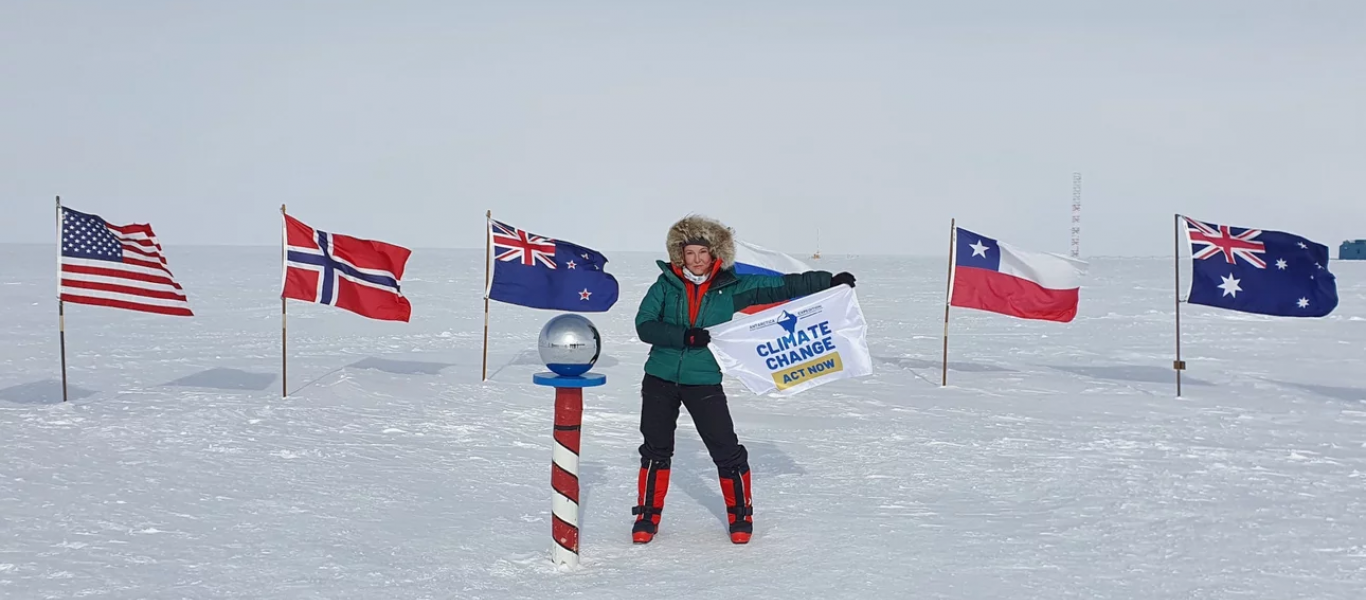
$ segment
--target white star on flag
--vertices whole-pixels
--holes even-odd
[[[1288,266],[1287,262],[1283,259],[1278,259],[1276,263],[1277,268],[1281,270],[1285,270]]]
[[[1243,290],[1238,285],[1240,280],[1236,279],[1235,280],[1231,274],[1227,277],[1221,277],[1223,283],[1217,287],[1224,290],[1224,296],[1231,295],[1236,298],[1236,293]]]
[[[1309,304],[1308,298],[1300,298],[1297,303],[1299,308],[1307,308]]]
[[[986,252],[989,248],[981,243],[980,239],[979,241],[970,246],[973,250],[972,256],[979,256],[986,257]]]

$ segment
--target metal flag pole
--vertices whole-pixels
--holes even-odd
[[[66,350],[64,326],[64,303],[61,297],[62,262],[61,258],[63,247],[63,217],[60,196],[56,196],[57,253],[58,262],[57,283],[57,294],[59,318],[59,339],[61,362],[62,388],[63,402],[68,401],[68,385],[66,361]]]
[[[281,375],[282,383],[282,398],[287,396],[287,328],[286,315],[287,299],[284,294],[282,281],[281,297],[282,357],[282,371]],[[287,269],[286,258],[287,232],[285,229],[284,217],[286,214],[286,205],[282,203],[280,209],[282,216],[282,246],[281,244],[282,273]]]
[[[1181,351],[1180,346],[1181,336],[1180,315],[1181,317],[1180,279],[1179,269],[1180,263],[1180,227],[1181,215],[1176,213],[1174,223],[1174,264],[1175,284],[1174,293],[1175,311],[1176,357],[1173,364],[1176,375],[1176,397],[1181,397],[1181,372],[1186,369],[1186,364],[1181,358]]]
[[[951,227],[949,249],[948,274],[946,280],[946,297],[943,340],[943,362],[941,376],[941,387],[947,386],[947,363],[948,341],[949,315],[951,301],[954,260],[956,231],[956,218],[951,220]]]
[[[487,381],[488,347],[489,319],[489,299],[488,288],[490,280],[491,247],[490,230],[491,210],[486,210],[486,222],[484,230],[484,236],[486,240],[486,274],[484,304],[484,323],[483,346],[483,363],[481,381]]]

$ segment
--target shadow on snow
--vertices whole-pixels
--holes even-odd
[[[720,485],[719,474],[704,445],[691,432],[680,429],[675,442],[675,454],[672,462],[670,484],[708,509],[723,526],[728,526],[727,513]],[[745,446],[755,486],[763,485],[763,480],[783,475],[801,475],[807,472],[786,454],[771,443],[741,440],[741,444]]]
[[[349,364],[335,368],[299,386],[289,393],[295,394],[346,369],[358,369],[375,370],[387,373],[401,375],[439,375],[443,369],[459,365],[456,363],[390,359],[370,356]]]
[[[937,371],[942,370],[944,362],[906,357],[894,357],[872,356],[873,361],[906,369],[933,369]],[[1007,373],[1018,372],[1012,369],[979,363],[954,361],[950,360],[947,365],[950,371],[973,373]]]
[[[1358,388],[1299,383],[1266,379],[1262,380],[1281,386],[1315,394],[1334,399],[1348,401],[1366,401],[1366,389]]]
[[[435,375],[440,374],[441,370],[448,367],[455,366],[455,363],[387,359],[375,357],[368,357],[347,366],[351,368],[377,370],[393,374],[410,375]]]
[[[1175,384],[1175,373],[1174,369],[1151,366],[1128,365],[1096,366],[1044,365],[1048,368],[1077,375],[1099,379],[1116,381],[1146,383],[1167,384]],[[1209,386],[1214,384],[1209,382],[1183,374],[1181,380],[1183,385]]]
[[[675,453],[671,469],[669,489],[665,506],[679,502],[681,493],[691,498],[710,512],[724,528],[728,523],[718,472],[705,447],[691,430],[680,430],[675,443]],[[786,454],[771,443],[741,440],[748,453],[755,486],[765,485],[763,481],[784,475],[801,475],[807,472]],[[593,491],[600,486],[611,489],[612,485],[606,485],[608,468],[599,463],[580,463],[580,521],[579,525],[581,538],[588,535],[596,519],[589,507],[593,501]],[[609,501],[620,506],[608,512],[613,515],[605,526],[625,535],[635,517],[629,512],[636,499],[636,485],[639,469],[639,457],[633,452],[625,476],[629,478],[630,496],[622,498],[613,498]]]
[[[213,368],[162,384],[167,387],[191,387],[235,391],[262,391],[268,389],[277,379],[277,373],[259,373],[230,368]],[[439,375],[444,368],[455,366],[455,363],[390,359],[371,356],[333,370],[295,389],[293,394],[345,369],[360,369],[373,370],[400,375]]]
[[[250,391],[259,391],[267,389],[275,380],[277,375],[273,373],[258,373],[229,368],[213,368],[162,384],[165,387],[192,387],[225,390]]]
[[[592,514],[588,509],[593,490],[607,481],[606,468],[599,463],[588,463],[580,462],[578,476],[579,484],[579,535],[582,540],[591,528],[590,525],[593,519],[587,517]],[[624,513],[629,515],[629,506],[624,506]],[[620,521],[613,524],[620,525]]]
[[[62,381],[57,379],[47,379],[0,389],[0,401],[18,404],[62,404]],[[67,392],[68,400],[76,400],[94,395],[95,391],[82,388],[72,385],[68,381]]]

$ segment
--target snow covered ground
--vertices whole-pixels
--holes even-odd
[[[1337,313],[1323,320],[1279,320],[1184,306],[1185,393],[1174,398],[1171,259],[1095,259],[1077,322],[1061,326],[954,309],[948,389],[938,386],[945,260],[827,256],[819,266],[856,273],[878,372],[783,399],[756,397],[728,382],[739,431],[752,456],[757,535],[747,547],[729,543],[716,475],[685,412],[661,534],[647,547],[629,543],[637,463],[637,388],[646,347],[632,336],[634,306],[654,276],[653,254],[608,253],[624,292],[614,311],[592,317],[607,341],[599,369],[610,381],[584,396],[582,568],[560,573],[549,563],[552,393],[529,382],[539,366],[534,337],[550,313],[493,304],[489,382],[480,383],[483,251],[416,251],[406,284],[415,315],[409,324],[370,321],[343,311],[290,302],[288,398],[280,398],[279,248],[167,248],[172,268],[189,292],[198,316],[186,320],[68,304],[66,321],[71,402],[61,403],[53,249],[36,245],[0,248],[0,598],[45,598],[882,598],[1049,599],[1362,598],[1366,586],[1366,263],[1333,262],[1342,300]]]

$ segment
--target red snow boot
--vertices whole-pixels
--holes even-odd
[[[750,480],[750,472],[748,466],[743,466],[736,470],[722,473],[720,477],[721,487],[727,508],[731,541],[736,544],[745,544],[750,540],[753,531],[752,520],[752,502]]]
[[[663,506],[668,487],[670,472],[670,461],[658,461],[642,460],[642,466],[639,471],[638,494],[638,503],[631,511],[637,518],[632,529],[632,538],[634,543],[649,543],[658,531]]]

